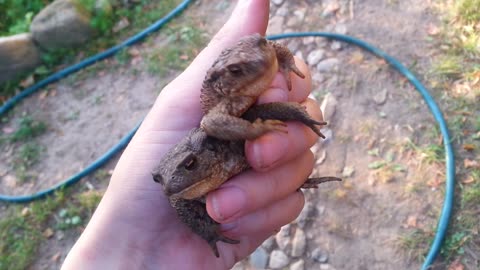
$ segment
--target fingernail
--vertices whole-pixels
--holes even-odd
[[[252,166],[257,169],[266,169],[275,166],[278,161],[285,155],[289,145],[288,137],[283,134],[269,133],[254,142],[252,147],[253,157],[253,162]]]
[[[229,223],[221,224],[220,226],[220,230],[223,232],[231,231],[237,228],[238,223],[236,222],[231,222],[233,223]]]
[[[212,208],[216,216],[216,220],[221,222],[230,218],[238,214],[246,205],[246,196],[244,191],[237,187],[225,187],[218,190],[214,192],[211,196]]]

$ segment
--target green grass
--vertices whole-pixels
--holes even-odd
[[[180,70],[185,69],[198,52],[198,48],[204,46],[206,42],[203,32],[192,24],[187,24],[187,25],[168,28],[166,32],[169,38],[167,45],[161,48],[157,48],[143,56],[146,61],[148,73],[163,76],[167,75],[171,70]]]
[[[456,13],[459,19],[466,24],[475,23],[480,21],[480,0],[465,0],[461,1],[456,1],[457,3],[456,9]]]
[[[14,167],[15,173],[19,181],[22,182],[33,176],[28,173],[30,168],[40,160],[40,155],[44,148],[34,142],[29,142],[19,147],[15,157],[14,163]]]
[[[33,119],[30,115],[23,115],[18,121],[18,126],[14,132],[6,138],[11,142],[17,142],[30,140],[45,133],[47,129],[47,125],[44,122]]]
[[[58,230],[70,230],[86,224],[102,197],[102,193],[98,191],[75,191],[76,193],[60,190],[53,195],[38,201],[23,205],[9,205],[0,222],[0,257],[0,269],[13,270],[28,269],[31,264],[35,259],[38,248],[47,237],[44,233],[47,229],[52,229],[54,233]]]
[[[420,229],[412,229],[398,237],[396,242],[399,247],[407,252],[409,257],[418,261],[423,261],[425,256],[429,250],[430,244],[433,239],[434,235],[434,231],[428,231]]]

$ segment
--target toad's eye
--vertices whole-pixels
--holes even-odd
[[[243,74],[243,71],[241,67],[239,66],[241,65],[235,64],[230,64],[232,65],[228,65],[227,68],[230,73],[235,76],[239,76]]]
[[[196,165],[197,165],[197,161],[195,156],[190,156],[185,160],[184,164],[184,168],[189,171],[191,171],[191,170],[195,169]]]

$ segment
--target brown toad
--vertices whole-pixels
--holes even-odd
[[[285,131],[285,125],[282,121],[269,119],[250,122],[241,118],[244,112],[254,104],[262,93],[269,87],[278,71],[282,72],[287,82],[288,89],[291,90],[292,85],[290,77],[290,71],[302,78],[306,76],[296,67],[292,53],[283,45],[267,40],[258,33],[241,39],[236,45],[223,51],[208,71],[203,83],[200,96],[202,109],[205,114],[201,122],[201,128],[209,135],[220,139],[231,140],[237,140],[254,139],[270,131]]]

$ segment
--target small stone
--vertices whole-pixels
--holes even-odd
[[[281,16],[283,17],[288,15],[289,13],[289,8],[287,6],[283,6],[279,8],[276,13],[277,16]]]
[[[51,257],[51,261],[54,262],[58,262],[61,256],[61,254],[62,253],[58,252],[56,253]]]
[[[337,41],[332,41],[330,48],[333,50],[337,51],[342,49],[344,45],[343,45],[344,43]]]
[[[301,44],[302,43],[298,40],[300,39],[292,39],[288,42],[287,47],[288,47],[290,51],[297,51]]]
[[[273,3],[278,6],[283,5],[281,4],[285,1],[283,0],[272,0]]]
[[[327,93],[324,98],[320,106],[321,110],[323,113],[323,119],[328,122],[330,123],[335,112],[337,104],[338,103],[334,95],[330,93]]]
[[[63,231],[58,231],[56,234],[56,239],[59,240],[59,241],[64,239],[65,235]]]
[[[327,154],[325,149],[322,149],[322,151],[317,156],[315,165],[318,166],[322,164],[326,160]]]
[[[290,228],[291,228],[290,224],[283,226],[277,234],[276,233],[275,239],[277,244],[280,249],[285,250],[290,243]]]
[[[315,209],[312,203],[310,202],[306,202],[303,209],[302,210],[298,217],[297,216],[296,222],[298,225],[298,227],[303,229],[305,226],[308,220],[312,218]]]
[[[268,28],[268,33],[278,34],[279,33],[283,32],[284,17],[280,16],[275,16],[269,20],[269,24],[267,30]]]
[[[374,94],[373,98],[374,102],[378,105],[382,105],[386,102],[387,98],[387,96],[388,92],[386,88],[383,89]]]
[[[304,9],[296,9],[294,12],[295,18],[296,16],[299,21],[303,21],[305,17],[305,14],[306,10]]]
[[[330,58],[322,61],[316,66],[317,70],[321,72],[328,72],[338,67],[339,61],[337,58]]]
[[[329,264],[320,264],[320,270],[334,270],[336,269]]]
[[[15,176],[9,174],[3,177],[2,178],[3,181],[2,181],[5,185],[6,186],[10,188],[15,188],[17,185],[17,180]]]
[[[295,235],[292,242],[292,251],[291,253],[292,257],[298,257],[302,256],[305,251],[306,245],[306,238],[305,234],[302,229],[298,228],[296,229]]]
[[[314,43],[315,41],[315,37],[311,36],[309,37],[307,37],[303,38],[303,43],[304,45],[308,45]]]
[[[280,269],[288,265],[289,263],[289,259],[288,257],[283,251],[279,250],[274,250],[271,254],[269,263],[269,267],[273,269]]]
[[[326,75],[325,77],[322,73],[316,72],[315,72],[312,77],[312,80],[315,82],[320,84],[321,83],[325,81],[326,79]]]
[[[290,270],[304,270],[304,264],[305,264],[303,259],[299,259],[301,260],[295,262],[290,265]]]
[[[356,170],[352,167],[350,166],[346,166],[343,168],[342,175],[343,177],[347,178],[352,176],[355,171]]]
[[[50,228],[48,228],[43,232],[43,236],[46,238],[50,238],[54,235],[54,231]]]
[[[113,32],[116,33],[126,28],[130,25],[130,23],[128,19],[124,17],[117,22],[112,29]]]
[[[347,28],[346,24],[341,23],[337,23],[339,24],[336,24],[334,28],[334,32],[340,34],[345,35],[347,32]]]
[[[316,248],[312,251],[311,258],[315,261],[324,264],[328,261],[328,254],[324,253],[320,248]]]
[[[322,14],[322,16],[326,17],[327,16],[334,15],[340,8],[340,4],[336,1],[326,1],[328,2],[324,4],[324,8]]]
[[[21,215],[25,217],[26,216],[30,213],[30,208],[26,207],[24,207],[21,212]]]
[[[326,143],[331,140],[333,139],[333,131],[331,129],[327,128],[323,128],[320,130],[325,137],[325,139],[320,142],[322,143]]]
[[[258,247],[250,256],[249,261],[252,266],[256,268],[254,269],[265,269],[267,265],[268,261],[268,254],[263,247]]]
[[[316,49],[309,53],[307,57],[307,64],[312,65],[317,65],[324,57],[324,50],[320,49]]]
[[[275,239],[272,235],[272,237],[270,237],[263,242],[261,246],[265,249],[267,250],[271,250],[273,247],[275,243]]]

